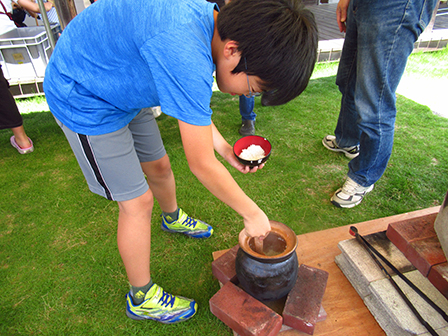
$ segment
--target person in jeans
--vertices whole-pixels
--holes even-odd
[[[242,122],[241,126],[239,130],[239,134],[246,136],[255,134],[255,125],[256,113],[254,112],[255,98],[253,97],[246,97],[244,94],[239,97],[239,108],[240,114],[242,118]]]
[[[334,135],[324,136],[323,144],[328,150],[344,153],[350,160],[346,180],[342,187],[337,190],[331,198],[331,202],[337,207],[350,208],[359,204],[367,193],[371,191],[386,169],[392,151],[396,113],[396,90],[405,69],[407,59],[413,50],[415,41],[430,22],[437,0],[401,0],[379,1],[357,0],[340,0],[337,7],[337,18],[340,31],[346,33],[336,81],[342,95],[340,111]]]

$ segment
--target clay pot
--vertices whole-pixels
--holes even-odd
[[[297,236],[290,228],[280,222],[270,221],[271,227],[271,231],[267,237],[263,240],[263,253],[256,252],[257,248],[253,238],[247,236],[244,229],[240,232],[239,239],[240,248],[238,249],[235,264],[236,272],[240,286],[248,293],[257,299],[263,301],[271,301],[279,299],[287,295],[295,284],[297,278],[298,266],[298,261],[296,252],[297,244]]]

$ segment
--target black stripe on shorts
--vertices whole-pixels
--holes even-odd
[[[88,138],[86,135],[78,134],[77,134],[82,146],[85,155],[91,167],[94,172],[97,182],[102,186],[105,192],[106,198],[109,200],[113,200],[113,198],[110,191],[107,186],[102,176],[96,161],[92,150],[90,146]]]

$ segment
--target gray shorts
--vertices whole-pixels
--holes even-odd
[[[92,136],[79,134],[72,131],[56,119],[68,140],[86,179],[90,190],[110,200],[121,201],[131,200],[145,193],[149,188],[140,163],[154,161],[162,158],[166,153],[160,134],[157,123],[150,109],[142,109],[136,117],[125,127],[117,131],[101,135]]]

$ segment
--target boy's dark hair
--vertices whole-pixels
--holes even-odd
[[[219,35],[222,40],[230,39],[238,42],[238,49],[241,53],[241,60],[232,72],[234,73],[245,72],[249,75],[254,75],[260,78],[263,92],[262,105],[279,105],[284,104],[301,94],[308,84],[311,75],[317,58],[318,35],[313,13],[304,7],[301,0],[233,0],[222,8],[218,16],[217,25]],[[244,57],[247,61],[247,72],[245,68]]]

